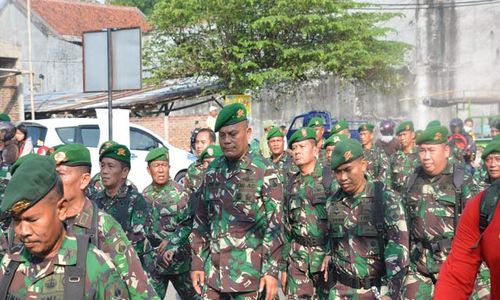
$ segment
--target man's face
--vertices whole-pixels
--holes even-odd
[[[217,110],[213,110],[209,112],[210,116],[215,118],[217,116],[218,112]]]
[[[314,129],[316,133],[316,140],[319,141],[323,138],[324,131],[324,127],[322,126],[318,126],[314,127]]]
[[[335,147],[334,145],[327,145],[325,151],[326,149],[326,154],[328,159],[331,160],[331,157]]]
[[[473,128],[473,122],[471,121],[466,121],[464,124],[464,126],[466,126],[470,128]]]
[[[169,170],[170,166],[168,161],[157,160],[149,163],[148,164],[148,172],[151,176],[154,184],[160,186],[164,185],[168,182],[169,178]]]
[[[497,136],[500,132],[500,129],[499,131],[496,127],[492,127],[491,130],[491,136],[493,137]]]
[[[57,173],[58,173],[63,184],[64,190],[64,197],[69,201],[79,198],[84,196],[84,190],[90,181],[90,173],[83,171],[83,167],[74,167],[63,165],[58,165],[56,168]]]
[[[435,176],[441,173],[447,165],[447,161],[450,154],[450,149],[448,145],[444,144],[424,144],[419,146],[418,152],[420,161],[424,170],[428,175]]]
[[[491,153],[486,157],[485,162],[486,167],[489,178],[490,176],[491,181],[494,181],[500,178],[500,153],[496,152],[492,153]]]
[[[461,128],[458,126],[451,126],[450,129],[451,133],[454,134],[461,134]]]
[[[298,166],[302,166],[310,164],[314,161],[315,157],[318,153],[318,149],[314,140],[311,139],[303,141],[292,143],[291,150],[292,150],[294,163]]]
[[[360,191],[365,183],[364,175],[366,171],[367,165],[366,159],[359,158],[355,160],[341,165],[334,170],[335,175],[336,179],[340,186],[345,192],[349,194],[353,194]]]
[[[120,161],[110,158],[106,157],[101,159],[100,164],[101,177],[103,184],[107,189],[111,189],[116,187],[120,185],[125,182],[129,171],[128,167],[123,167]]]
[[[248,141],[251,136],[252,130],[248,126],[247,122],[243,121],[236,124],[226,126],[222,127],[219,131],[219,142],[225,157],[229,160],[237,160],[243,156],[247,152],[248,148]]]
[[[402,148],[406,148],[410,146],[408,145],[411,145],[414,139],[415,135],[416,134],[412,131],[407,130],[400,132],[397,136],[399,140],[402,147]]]
[[[369,145],[372,143],[373,137],[373,133],[367,130],[366,130],[359,132],[360,140],[361,144],[364,146]]]
[[[210,136],[208,132],[202,131],[197,134],[195,140],[195,152],[196,156],[200,156],[201,154],[211,143],[209,138]]]
[[[268,140],[268,145],[272,154],[276,156],[277,156],[281,155],[284,151],[284,138],[282,137],[274,137]]]
[[[62,241],[63,235],[62,236],[63,228],[62,222],[66,219],[67,199],[54,199],[55,194],[51,192],[37,203],[25,211],[18,215],[13,215],[13,223],[15,235],[19,238],[29,252],[38,257],[51,256],[56,253],[59,246]]]

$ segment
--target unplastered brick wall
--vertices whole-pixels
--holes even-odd
[[[18,84],[15,76],[10,76],[8,77],[0,78],[0,112],[8,114],[14,122],[18,120],[18,96],[17,92],[18,88]]]

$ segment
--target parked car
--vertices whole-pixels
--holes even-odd
[[[86,146],[90,150],[92,161],[92,176],[99,171],[99,156],[98,151],[101,144],[107,140],[107,135],[103,134],[101,128],[103,127],[98,119],[94,118],[58,118],[22,122],[27,126],[28,135],[32,140],[36,148],[44,145],[50,147],[62,144],[80,143]],[[154,133],[147,129],[139,125],[129,123],[128,126],[120,126],[120,132],[127,127],[130,135],[128,148],[131,150],[131,169],[128,177],[138,188],[141,192],[151,182],[151,178],[148,173],[145,158],[149,150],[158,147],[165,147],[169,149],[170,161],[170,176],[176,181],[182,183],[184,177],[190,164],[195,160],[194,156],[188,152],[173,146],[164,141]]]

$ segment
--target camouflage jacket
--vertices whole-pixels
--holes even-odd
[[[7,237],[4,232],[2,228],[0,226],[0,260],[1,260],[7,251],[8,247]]]
[[[383,149],[373,144],[371,149],[363,149],[364,157],[368,163],[367,172],[373,180],[381,181],[385,186],[390,186],[391,182],[391,169],[389,161]]]
[[[424,274],[433,274],[438,273],[441,265],[445,260],[450,250],[449,245],[440,251],[433,252],[423,247],[422,241],[424,242],[435,243],[442,240],[454,238],[454,223],[456,195],[453,183],[453,165],[448,164],[442,173],[436,176],[429,176],[420,167],[415,170],[418,174],[414,183],[405,197],[404,201],[408,215],[408,219],[411,241],[411,267]],[[466,201],[478,193],[477,186],[466,172],[464,172],[464,181],[460,190],[460,200],[463,207]]]
[[[489,177],[484,161],[481,161],[481,165],[477,168],[476,169],[473,175],[474,181],[479,184],[480,190],[483,190],[487,188],[491,185],[491,180]]]
[[[303,263],[303,270],[307,270],[312,273],[320,272],[322,264],[328,244],[327,240],[328,230],[328,224],[326,208],[326,201],[329,195],[329,186],[325,188],[323,185],[323,169],[321,163],[317,162],[314,170],[311,174],[303,175],[299,172],[289,178],[294,181],[286,184],[284,192],[285,196],[283,206],[284,241],[285,241],[282,252],[282,262],[279,267],[284,272],[289,258],[293,261]],[[296,241],[297,237],[308,239],[323,240],[323,244],[316,246],[305,246]]]
[[[399,150],[394,154],[390,157],[391,171],[391,186],[393,190],[400,193],[404,193],[404,188],[409,176],[413,173],[416,167],[420,165],[420,161],[418,155],[418,150],[415,146],[408,155],[401,150]]]
[[[198,160],[197,160],[191,164],[188,168],[187,173],[184,179],[184,185],[185,189],[188,194],[188,196],[190,196],[200,188],[203,177],[204,171],[202,167],[202,163]]]
[[[196,200],[194,223],[191,237],[193,254],[192,270],[204,270],[206,278],[205,282],[211,287],[223,292],[248,291],[254,291],[258,289],[260,276],[267,275],[278,277],[278,263],[280,259],[283,240],[281,230],[282,210],[282,187],[275,169],[270,166],[268,161],[259,155],[248,152],[236,162],[230,162],[223,156],[216,159],[212,162],[206,172],[206,176]]]
[[[19,251],[7,255],[2,259],[0,269],[0,278],[2,278],[9,263],[12,260],[20,262],[9,289],[7,299],[46,299],[63,300],[64,290],[64,286],[63,282],[65,267],[76,265],[77,261],[77,243],[76,238],[68,235],[65,238],[57,255],[50,259],[42,260],[36,258],[23,248]],[[102,251],[98,250],[94,245],[89,245],[86,258],[86,263],[85,294],[84,299],[129,299],[126,287],[118,272],[113,264]]]
[[[104,190],[95,194],[91,199],[97,204],[99,208],[113,217],[121,225],[123,230],[132,244],[141,261],[144,268],[148,271],[146,267],[150,265],[155,256],[152,247],[158,246],[159,242],[156,238],[152,229],[152,223],[155,218],[155,212],[150,204],[130,185],[123,185],[119,190],[118,194],[113,197],[109,197]]]
[[[189,237],[192,227],[192,217],[187,194],[179,184],[171,180],[159,189],[152,184],[145,188],[143,192],[144,197],[155,209],[159,213],[159,217],[158,221],[154,222],[154,231],[159,239],[168,241],[166,249],[174,251],[173,261],[170,265],[165,266],[161,257],[157,257],[155,261],[157,270],[161,274],[178,274],[190,271],[191,261],[191,257],[189,241]]]
[[[102,182],[101,176],[99,172],[92,177],[92,178],[90,182],[85,191],[85,196],[92,199],[93,195],[104,190],[105,188]],[[127,186],[131,186],[134,190],[138,191],[137,187],[129,180],[127,178],[126,184]]]
[[[389,295],[394,299],[399,299],[402,285],[409,263],[409,237],[406,219],[403,205],[399,196],[389,189],[385,190],[383,196],[383,206],[385,226],[385,234],[384,261],[380,259],[379,237],[375,227],[375,210],[374,203],[375,191],[373,182],[369,178],[363,192],[355,196],[349,195],[340,189],[332,196],[327,201],[329,225],[329,236],[331,240],[331,253],[334,266],[338,270],[361,279],[368,277],[382,277],[382,284],[387,286]]]
[[[293,158],[292,157],[289,153],[285,151],[279,158],[279,160],[275,162],[272,161],[272,158],[268,160],[270,160],[271,164],[278,172],[278,176],[283,185],[287,182],[287,178],[292,174],[293,170],[297,169],[293,162]]]
[[[148,283],[148,278],[132,245],[119,223],[110,215],[98,209],[97,222],[97,248],[109,256],[127,287],[129,295],[131,299],[160,299],[156,294],[152,285]],[[94,230],[92,220],[94,213],[94,206],[90,200],[86,199],[83,209],[77,216],[65,220],[67,231],[79,234],[90,234]]]

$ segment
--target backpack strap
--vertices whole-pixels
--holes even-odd
[[[331,185],[333,180],[331,168],[327,165],[328,166],[323,166],[322,180],[322,184],[325,191],[327,197],[330,196],[331,192]]]
[[[98,241],[98,219],[99,209],[97,205],[92,201],[91,201],[93,208],[93,212],[91,222],[91,228],[85,233],[89,235],[90,243],[94,245],[98,248],[99,248]]]
[[[385,222],[384,218],[385,214],[384,199],[383,200],[384,192],[384,183],[377,181],[374,184],[374,214],[373,218],[375,226],[377,233],[378,242],[379,246],[379,256],[382,262],[385,260],[384,250],[385,252]]]
[[[10,260],[8,265],[5,271],[3,276],[0,280],[0,300],[6,300],[11,283],[18,267],[19,267],[20,263],[19,261]]]
[[[459,164],[454,164],[453,169],[453,185],[455,190],[455,194],[454,217],[454,231],[455,233],[458,225],[458,218],[462,211],[462,193],[461,188],[464,182],[465,170],[463,166]]]
[[[480,215],[479,226],[481,235],[485,230],[491,221],[495,213],[496,208],[499,202],[500,188],[500,180],[496,180],[491,186],[486,189],[481,198],[480,203]]]
[[[69,266],[65,268],[64,275],[64,299],[79,300],[83,300],[84,298],[86,277],[86,262],[87,254],[89,243],[89,235],[76,235],[77,243],[77,261],[76,266]]]
[[[291,197],[289,192],[291,191],[294,183],[300,172],[298,172],[289,176],[287,180],[288,180],[286,187],[284,201],[284,207],[283,205],[284,213],[284,219],[285,225],[289,225],[288,214],[289,216],[290,208],[290,203]]]
[[[406,187],[406,193],[408,194],[411,190],[415,183],[422,168],[420,165],[416,167],[414,171],[410,176],[408,179]]]

